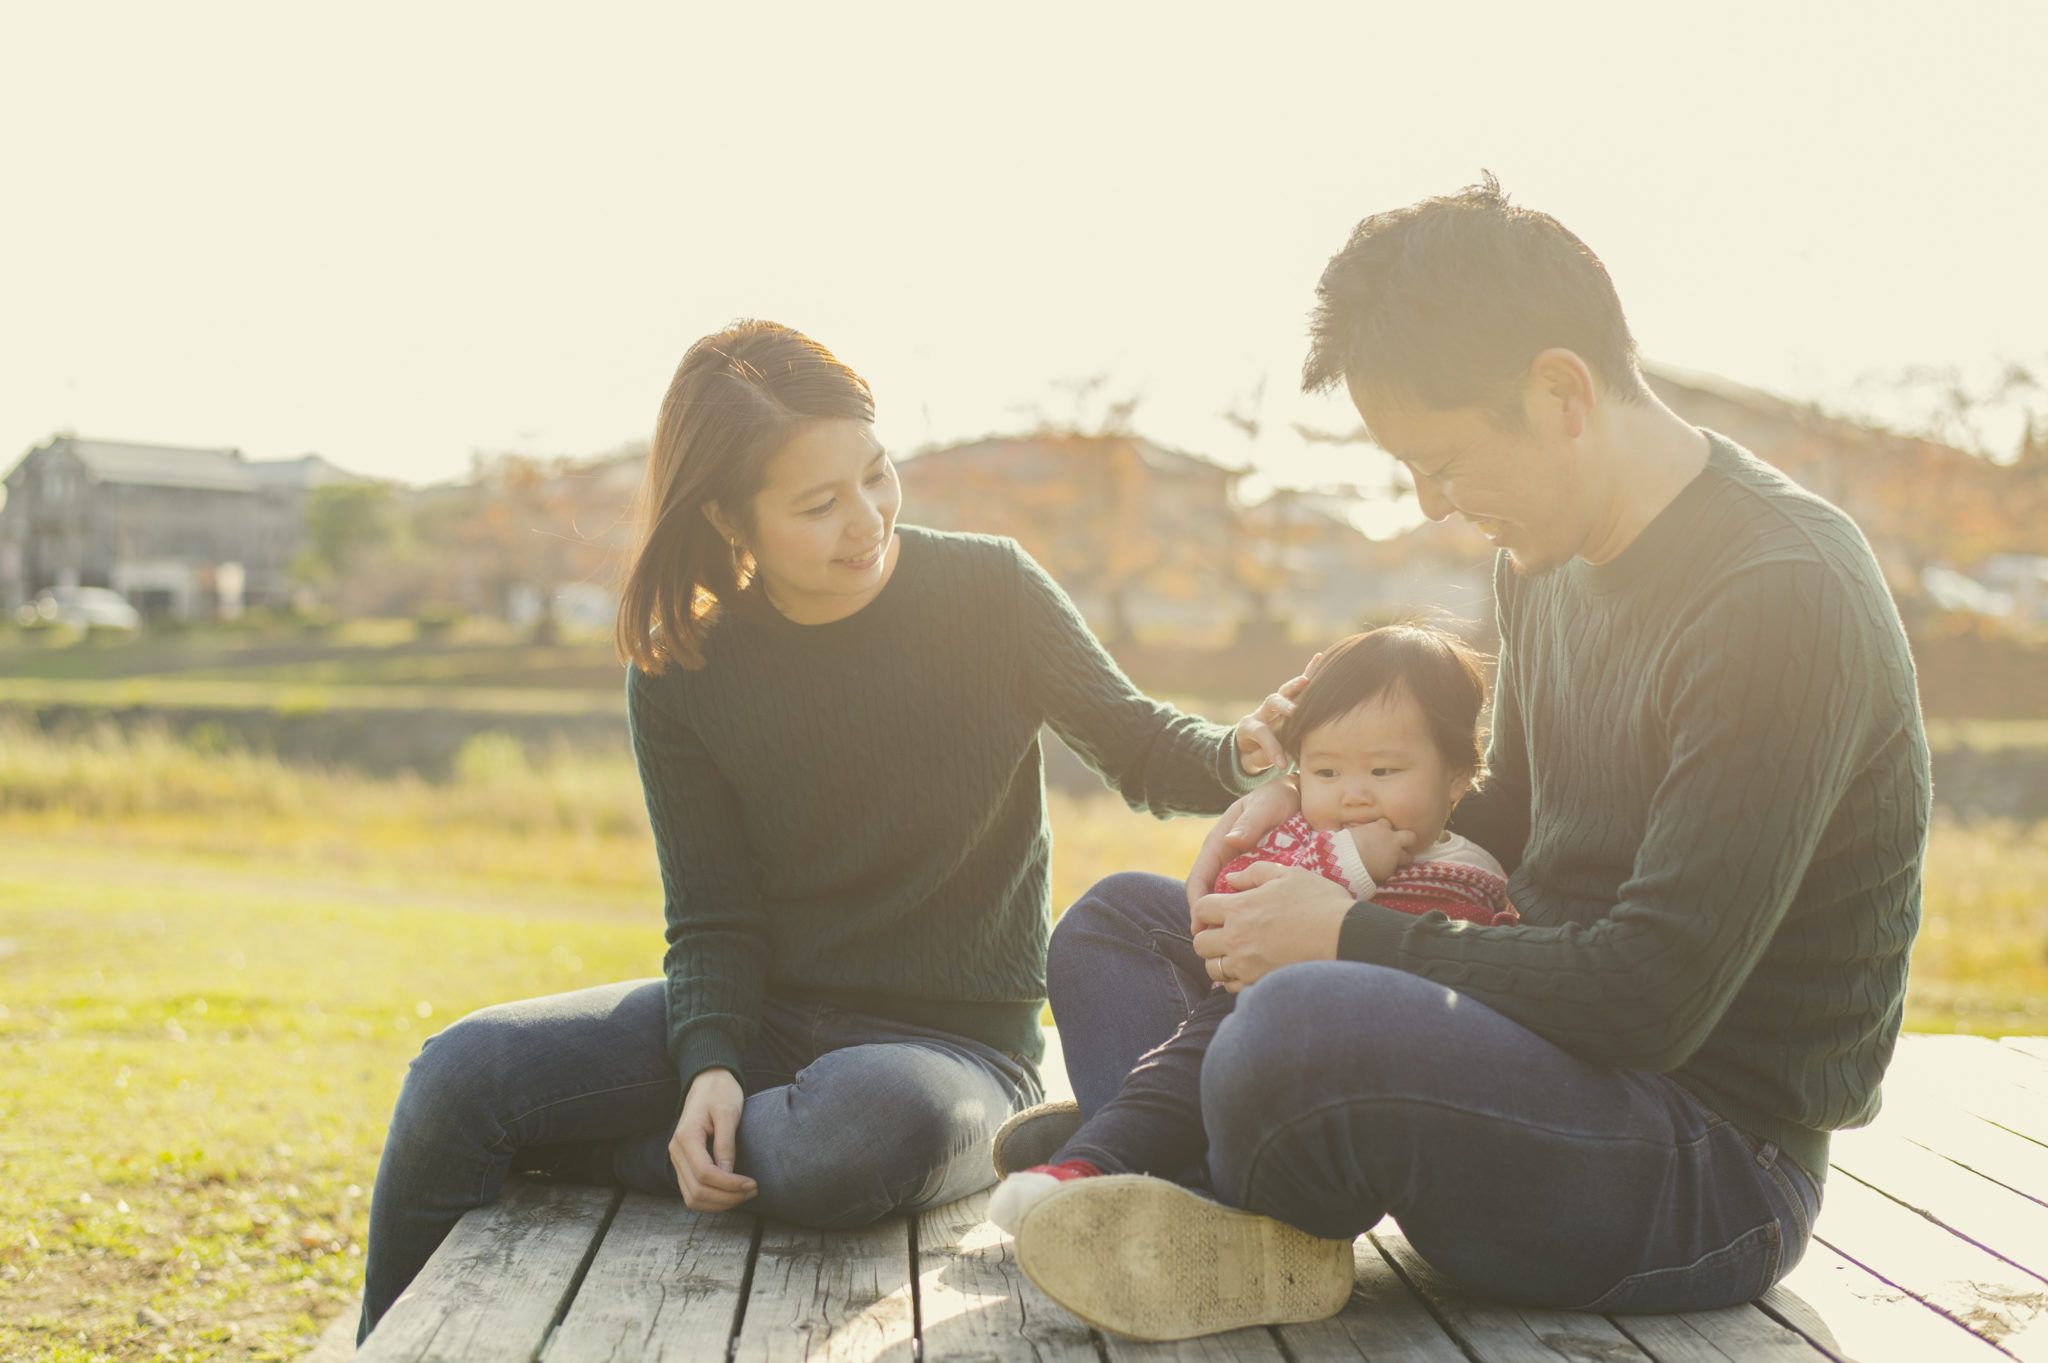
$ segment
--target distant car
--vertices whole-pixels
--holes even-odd
[[[139,612],[119,593],[109,589],[93,587],[58,587],[42,594],[34,604],[35,616],[41,620],[65,625],[123,630],[137,630],[142,622]]]

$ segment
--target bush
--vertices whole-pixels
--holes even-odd
[[[440,639],[446,636],[466,618],[467,612],[460,603],[448,601],[428,601],[420,604],[413,613],[413,618],[418,628],[419,637],[423,639]]]

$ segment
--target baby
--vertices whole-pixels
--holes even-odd
[[[1228,864],[1215,890],[1233,893],[1227,877],[1261,860],[1305,868],[1345,886],[1354,897],[1413,914],[1435,912],[1480,925],[1514,925],[1520,918],[1507,899],[1504,870],[1483,848],[1444,828],[1456,804],[1480,779],[1483,760],[1478,722],[1485,695],[1479,659],[1457,638],[1437,629],[1404,624],[1352,636],[1327,650],[1280,732],[1300,790],[1300,813],[1273,829],[1257,848]],[[1206,1150],[1199,1101],[1200,1064],[1219,1023],[1231,1010],[1234,997],[1218,984],[1194,1009],[1172,1038],[1142,1058],[1113,1100],[1091,1116],[1045,1164],[1006,1177],[991,1202],[991,1218],[1013,1234],[1027,1209],[1065,1180],[1115,1173],[1146,1173],[1174,1179],[1196,1170]]]

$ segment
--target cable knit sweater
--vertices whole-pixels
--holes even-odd
[[[1046,723],[1135,807],[1157,813],[1216,813],[1255,783],[1238,767],[1233,732],[1143,697],[1105,653],[1060,588],[1011,541],[902,527],[898,564],[883,591],[857,614],[822,626],[791,623],[749,589],[707,633],[702,670],[628,671],[629,719],[665,888],[668,948],[665,960],[670,1055],[684,1084],[711,1065],[742,1072],[765,995],[814,1001],[951,1032],[1036,1060],[1041,1053],[1050,846],[1038,735]]]
[[[1920,879],[1930,800],[1928,760],[1906,640],[1870,549],[1845,515],[1715,435],[1707,467],[1625,552],[1602,566],[1575,560],[1545,576],[1517,577],[1504,560],[1495,569],[1501,657],[1486,790],[1462,804],[1455,826],[1514,866],[1509,889],[1524,926],[1483,929],[1358,903],[1344,922],[1340,955],[1402,968],[1453,987],[1592,1062],[1667,1073],[1715,1112],[1781,1147],[1817,1176],[1825,1171],[1829,1130],[1869,1121],[1902,1018],[1908,955],[1919,921]]]

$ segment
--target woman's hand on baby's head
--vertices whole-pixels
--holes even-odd
[[[1349,830],[1367,872],[1376,883],[1382,881],[1413,860],[1419,840],[1414,831],[1398,830],[1385,818],[1354,826]]]
[[[1241,763],[1247,772],[1253,774],[1285,765],[1287,757],[1281,738],[1286,722],[1295,712],[1297,699],[1322,661],[1323,654],[1319,652],[1310,659],[1302,674],[1289,680],[1267,696],[1255,710],[1237,721],[1237,743]]]
[[[1296,711],[1295,699],[1307,684],[1308,677],[1305,673],[1290,680],[1265,698],[1255,710],[1241,718],[1236,724],[1236,740],[1240,763],[1247,773],[1256,774],[1285,765],[1288,759],[1280,735],[1288,718]],[[1311,671],[1320,659],[1319,653],[1310,663]]]

